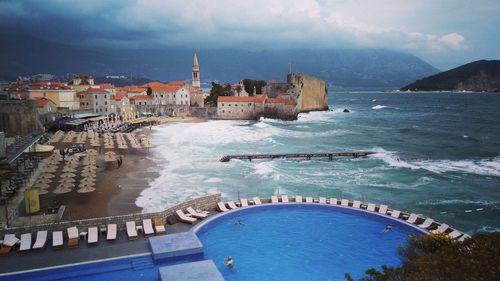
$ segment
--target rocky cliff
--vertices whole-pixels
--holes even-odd
[[[297,105],[300,112],[327,110],[328,109],[327,94],[328,93],[327,89],[326,82],[318,78],[309,76],[302,74],[291,73],[287,77],[287,81],[289,85],[288,93],[297,100]]]
[[[493,60],[489,61],[485,60],[480,60],[431,76],[419,80],[400,89],[403,91],[462,91],[485,92],[500,92],[500,60]]]

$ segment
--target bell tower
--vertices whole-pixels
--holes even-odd
[[[198,60],[196,52],[195,51],[194,56],[192,68],[192,86],[198,88],[200,88],[200,77],[199,75],[200,73]]]

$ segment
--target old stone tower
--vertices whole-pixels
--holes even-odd
[[[195,51],[194,56],[192,68],[192,86],[198,88],[200,88],[200,73],[198,60],[196,52]]]

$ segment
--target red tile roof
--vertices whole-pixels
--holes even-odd
[[[123,91],[120,91],[116,93],[112,98],[114,100],[119,101],[123,99],[125,97],[127,97],[127,92]]]
[[[37,82],[29,84],[29,89],[32,90],[52,90],[50,91],[57,90],[71,90],[71,88],[67,86],[67,84],[66,83],[56,82],[48,82],[42,81],[44,82]]]
[[[140,86],[130,85],[132,86],[127,86],[121,87],[121,90],[129,92],[133,92],[137,93],[139,92],[143,92],[147,90],[147,86]]]
[[[88,93],[108,93],[103,90],[104,89],[97,88],[89,88],[83,92]]]
[[[220,102],[264,102],[267,98],[267,96],[265,95],[258,95],[254,96],[247,97],[231,96],[219,96],[217,101]]]
[[[168,85],[177,86],[183,86],[187,83],[183,81],[172,81],[168,83]]]
[[[150,82],[150,83],[142,85],[143,86],[147,87],[151,87],[152,91],[155,92],[174,92],[182,88],[182,87],[178,85],[168,84],[164,84],[160,82]]]
[[[114,85],[113,85],[109,83],[101,83],[103,84],[99,84],[100,89],[104,90],[106,89],[110,89],[114,88]]]
[[[50,100],[45,98],[39,97],[35,97],[34,100],[35,98],[36,106],[39,107],[44,107]]]
[[[135,96],[129,98],[132,100],[150,100],[154,98],[152,96],[144,95],[139,95]]]

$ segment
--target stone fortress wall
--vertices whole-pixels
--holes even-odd
[[[287,93],[297,100],[297,104],[299,112],[317,111],[328,110],[328,106],[327,95],[328,91],[327,89],[326,82],[318,78],[301,74],[296,73],[292,73],[287,76],[287,82],[289,86]]]
[[[0,131],[5,132],[8,137],[21,136],[37,133],[42,133],[44,130],[42,125],[38,119],[35,102],[34,100],[0,100]]]

